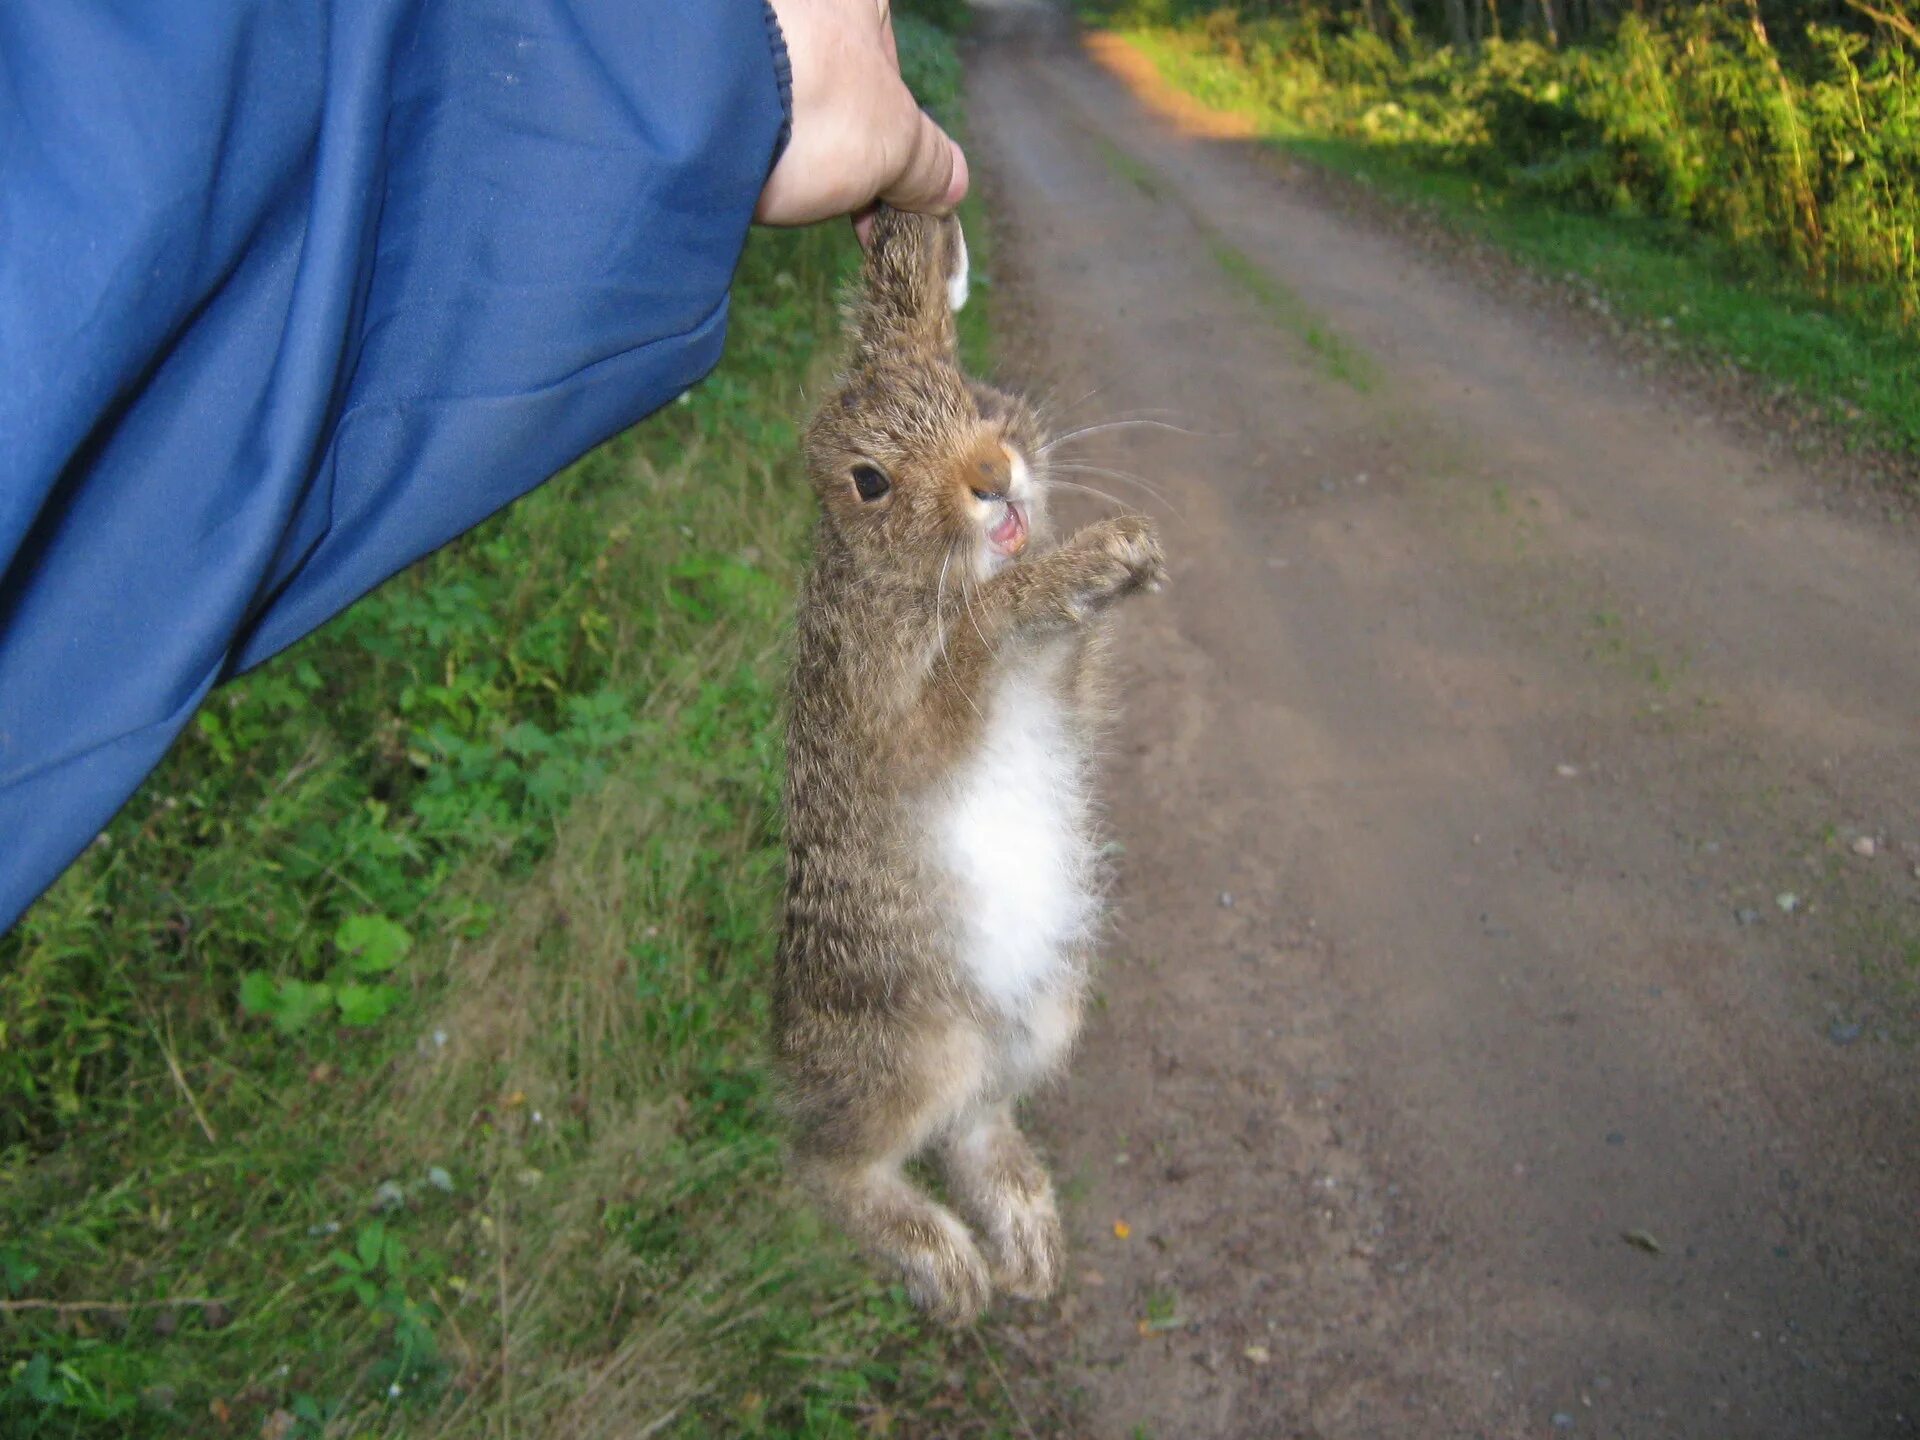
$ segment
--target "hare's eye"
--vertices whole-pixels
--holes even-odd
[[[858,494],[863,501],[875,501],[886,495],[891,487],[891,482],[884,472],[870,464],[859,464],[852,468],[851,475]]]

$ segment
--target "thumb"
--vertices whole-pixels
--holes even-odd
[[[969,173],[964,153],[925,112],[916,110],[913,137],[902,153],[902,163],[897,173],[884,179],[879,198],[897,209],[940,214],[950,213],[968,193]]]

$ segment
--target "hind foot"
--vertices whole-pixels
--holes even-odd
[[[992,1285],[988,1266],[963,1223],[951,1212],[914,1187],[894,1165],[882,1164],[850,1169],[814,1168],[808,1178],[817,1195],[862,1247],[897,1270],[914,1305],[940,1324],[957,1327],[973,1323],[991,1301]]]
[[[913,1236],[897,1239],[887,1256],[900,1270],[912,1303],[932,1320],[947,1327],[963,1327],[976,1321],[992,1300],[992,1277],[987,1263],[959,1220],[941,1207],[929,1206],[938,1212],[937,1235],[915,1225]]]
[[[1000,1203],[1001,1217],[986,1234],[991,1275],[996,1287],[1021,1300],[1040,1300],[1049,1297],[1059,1285],[1065,1248],[1061,1223],[1050,1187],[1039,1197],[1007,1197]]]
[[[1058,1286],[1064,1261],[1064,1237],[1051,1182],[1040,1159],[1014,1125],[1008,1107],[997,1107],[947,1143],[944,1154],[947,1177],[956,1201],[981,1236],[995,1286],[1018,1299],[1037,1300],[1051,1295]]]

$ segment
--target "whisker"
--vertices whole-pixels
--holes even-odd
[[[991,655],[993,648],[982,630],[972,607],[969,588],[966,577],[963,573],[961,584],[961,593],[966,612],[984,649]],[[980,713],[976,706],[976,714]]]
[[[1178,408],[1163,406],[1136,406],[1118,412],[1104,418],[1108,421],[1123,421],[1174,418],[1182,417],[1184,412]]]
[[[1123,509],[1128,508],[1128,502],[1096,487],[1076,482],[1051,477],[1048,482],[1048,487],[1075,491],[1095,497]]]
[[[963,541],[957,538],[947,549],[936,587],[935,615],[940,657],[957,689],[977,716],[984,720],[978,706],[967,692],[952,664],[942,612],[944,585],[951,562]],[[964,577],[962,587],[963,600],[965,595]]]
[[[1168,421],[1142,417],[1110,420],[1076,428],[1053,437],[1038,448],[1038,454],[1044,454],[1070,441],[1113,430],[1132,428],[1148,428],[1168,431],[1193,438],[1212,438],[1209,432],[1194,431]]]
[[[1065,417],[1086,406],[1104,392],[1105,385],[1096,385],[1072,402],[1060,404],[1056,393],[1049,393],[1037,402],[1037,408],[1046,415]],[[1104,421],[1128,421],[1182,416],[1184,412],[1174,407],[1158,406],[1141,406],[1127,409],[1106,417]]]
[[[1043,409],[1063,415],[1069,414],[1097,397],[1104,387],[1100,385],[1095,385],[1078,398],[1056,409],[1053,396],[1048,396],[1043,403]]]
[[[1108,475],[1142,485],[1151,483],[1143,476],[1136,472],[1083,457],[1049,461],[1045,473],[1051,474],[1057,471],[1078,472]]]
[[[948,546],[936,584],[935,618],[940,658],[944,661],[948,660],[945,629],[942,612],[945,581],[958,541]]]
[[[1082,461],[1055,461],[1048,464],[1048,477],[1059,471],[1101,476],[1135,486],[1167,508],[1169,512],[1178,518],[1185,519],[1183,511],[1159,488],[1142,477],[1131,473]],[[1052,483],[1068,483],[1056,481]]]
[[[1104,417],[1098,423],[1159,418],[1180,418],[1184,412],[1173,407],[1157,406],[1140,406],[1125,409]],[[1100,394],[1104,387],[1096,386],[1069,406],[1056,408],[1048,401],[1049,413],[1065,414],[1086,404]]]

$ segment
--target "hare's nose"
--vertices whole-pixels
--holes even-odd
[[[996,452],[976,459],[974,467],[975,474],[970,483],[971,493],[984,503],[1007,500],[1011,486],[1011,472],[1010,463],[1003,452]]]

